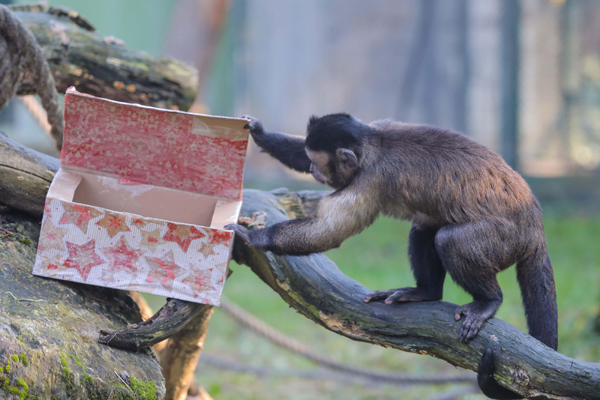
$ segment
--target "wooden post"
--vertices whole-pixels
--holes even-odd
[[[520,47],[519,43],[520,37],[519,33],[520,19],[520,5],[519,0],[503,0],[501,3],[501,28],[502,32],[501,57],[502,66],[501,75],[501,112],[502,116],[501,139],[501,154],[507,163],[514,169],[519,170],[518,143],[519,121],[519,66],[520,68],[519,55]]]

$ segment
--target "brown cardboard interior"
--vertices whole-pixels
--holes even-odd
[[[98,175],[86,172],[60,169],[49,191],[48,196],[62,200],[100,207],[110,210],[135,214],[150,218],[156,218],[174,222],[191,224],[222,229],[225,224],[236,221],[242,201],[224,201],[218,198],[172,189],[143,184],[120,184],[117,177]]]

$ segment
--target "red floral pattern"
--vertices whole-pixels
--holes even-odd
[[[229,120],[224,123],[224,119],[117,102],[85,95],[69,90],[66,95],[64,140],[61,162],[72,166],[119,175],[122,179],[160,186],[174,188],[209,195],[237,199],[241,198],[244,165],[249,135],[243,128],[245,120]]]

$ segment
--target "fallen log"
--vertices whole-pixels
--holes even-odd
[[[64,93],[68,87],[74,86],[81,92],[120,101],[124,101],[164,108],[186,110],[192,105],[198,91],[198,74],[195,68],[180,61],[164,57],[154,57],[146,53],[128,48],[122,41],[114,38],[103,38],[89,29],[92,27],[79,15],[60,8],[52,8],[48,10],[39,5],[34,7],[16,8],[14,13],[34,35],[42,49],[52,72],[59,93]],[[17,92],[20,95],[35,94],[36,90],[33,80],[25,75]]]
[[[56,159],[42,157],[33,151],[9,143],[7,138],[0,136],[0,186],[9,183],[10,191],[0,187],[0,201],[13,207],[0,206],[0,398],[79,399],[107,398],[136,399],[164,399],[166,388],[159,363],[150,351],[129,352],[104,346],[97,342],[97,331],[102,328],[117,330],[142,321],[139,309],[126,292],[39,278],[31,274],[36,254],[40,215],[46,188],[58,163]],[[6,167],[8,160],[14,168]]]
[[[323,327],[351,339],[443,359],[456,366],[475,371],[483,352],[488,348],[496,349],[497,360],[495,378],[503,386],[527,398],[540,399],[600,399],[600,364],[582,362],[565,356],[551,349],[509,324],[495,318],[486,323],[478,337],[468,345],[459,342],[458,335],[461,323],[454,320],[455,304],[444,302],[410,303],[386,305],[381,302],[364,303],[362,299],[370,290],[344,275],[331,260],[321,253],[308,256],[278,256],[249,247],[237,239],[234,246],[234,259],[245,264],[297,311]],[[272,224],[286,220],[291,216],[297,218],[312,214],[318,201],[326,192],[305,191],[294,193],[284,190],[269,192],[245,189],[241,217],[250,218],[257,212],[266,213],[266,224]],[[139,326],[123,330],[111,330],[115,334],[108,344],[120,343],[124,346],[132,344],[138,349],[155,344],[158,333],[161,340],[182,330],[186,320],[191,320],[196,305],[182,302],[168,318],[162,318],[154,333],[151,328],[139,331]],[[13,193],[18,192],[18,182],[8,185],[0,180],[0,191],[5,187],[13,187]],[[12,157],[26,157],[16,153]],[[0,142],[7,141],[0,136]]]

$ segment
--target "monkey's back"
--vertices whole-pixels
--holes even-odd
[[[367,138],[367,159],[377,160],[373,182],[378,182],[382,204],[387,203],[391,209],[383,211],[393,216],[395,207],[402,213],[408,213],[407,218],[425,216],[438,225],[466,223],[489,217],[514,219],[525,217],[539,220],[541,215],[537,201],[525,181],[497,154],[466,136],[457,132],[424,125],[411,125],[388,121],[378,121],[369,125],[376,129],[376,133]]]

